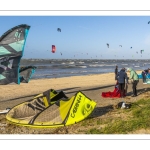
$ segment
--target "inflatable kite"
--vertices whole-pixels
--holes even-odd
[[[121,93],[120,92],[118,83],[116,83],[115,88],[113,92],[107,91],[109,92],[102,92],[101,96],[104,98],[120,98],[121,97]],[[125,90],[124,92],[124,97],[125,95]]]
[[[56,31],[61,32],[61,29],[59,28],[56,29],[58,30]]]
[[[80,91],[70,98],[67,97],[63,92],[64,91],[55,91],[54,89],[50,89],[38,95],[31,100],[20,104],[10,109],[6,116],[7,120],[18,125],[26,126],[43,128],[54,127],[66,126],[69,125],[74,124],[85,119],[86,118],[91,114],[94,109],[97,103],[90,99]]]
[[[55,53],[56,52],[56,48],[55,45],[52,45],[52,53]]]
[[[107,42],[106,44],[109,49],[109,44]]]
[[[13,82],[17,84],[20,84],[21,80],[19,79],[25,78],[29,81],[30,78],[32,73],[34,73],[35,67],[29,70],[31,71],[27,70],[31,73],[24,74],[24,76],[23,76],[19,74],[23,71],[20,70],[20,61],[23,55],[25,45],[27,36],[30,28],[31,27],[25,24],[21,24],[23,25],[19,25],[12,28],[3,34],[0,38],[0,84],[8,84]]]
[[[35,69],[38,67],[32,66],[27,66],[25,67],[21,67],[19,71],[20,75],[20,82],[24,83],[28,83],[30,80],[32,76],[35,72]]]
[[[144,50],[140,50],[141,54],[145,51]]]

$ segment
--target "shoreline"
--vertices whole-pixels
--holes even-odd
[[[30,81],[33,80],[45,79],[49,79],[62,78],[70,77],[83,76],[90,76],[95,75],[108,74],[113,73],[114,75],[114,72],[106,72],[108,73],[104,72],[100,73],[99,71],[99,73],[91,74],[86,74],[82,75],[84,74],[79,75],[81,74],[76,75],[72,75],[64,76],[60,77],[56,75],[56,77],[54,76],[50,77],[46,77],[46,75],[44,79],[44,77],[39,78],[37,77],[32,77],[30,80]],[[143,70],[135,70],[139,75],[142,71]],[[36,74],[36,72],[34,73]],[[35,76],[36,76],[37,75],[35,75]],[[47,74],[47,76],[48,76],[48,75]]]
[[[46,79],[48,78],[42,79],[35,79],[37,80],[32,79],[29,83],[21,83],[20,85],[16,84],[0,85],[0,92],[1,90],[0,99],[1,104],[0,106],[0,110],[5,109],[6,105],[5,103],[9,104],[9,106],[15,105],[15,104],[19,103],[19,98],[21,102],[22,101],[25,100],[29,98],[33,98],[33,97],[46,91],[50,89],[59,90],[61,90],[65,92],[68,96],[72,96],[75,92],[84,90],[89,96],[89,98],[98,100],[100,98],[102,90],[107,91],[111,91],[113,90],[116,83],[114,73],[109,73],[105,74],[95,74],[83,76],[75,76],[58,78],[54,78]],[[98,96],[97,93],[93,92],[99,92]],[[11,101],[12,105],[10,103]]]

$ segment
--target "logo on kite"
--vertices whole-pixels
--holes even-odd
[[[109,44],[108,43],[106,44],[109,49]]]
[[[56,49],[55,45],[52,45],[52,53],[55,53]]]
[[[61,32],[61,29],[59,28],[56,29],[58,30],[56,31]]]

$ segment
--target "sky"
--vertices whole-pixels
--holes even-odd
[[[26,42],[24,52],[23,58],[61,59],[149,59],[150,55],[150,24],[147,23],[150,21],[150,16],[54,16],[0,16],[1,23],[0,34],[1,35],[11,28],[17,25],[26,24],[30,26],[30,28]],[[54,53],[51,52],[52,48],[52,44],[56,46],[56,52]],[[57,32],[57,28],[61,28],[61,32]],[[109,44],[109,48],[107,47],[107,43]],[[141,50],[145,50],[141,53]]]

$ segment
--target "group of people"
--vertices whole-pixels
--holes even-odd
[[[146,79],[146,75],[147,77],[150,73],[150,69],[149,68],[144,70],[143,70],[141,74],[142,74],[143,82],[143,84],[147,84]]]
[[[129,80],[131,80],[132,84],[133,93],[132,97],[136,97],[137,95],[137,87],[139,80],[138,73],[137,75],[136,71],[131,68],[122,68],[119,72],[118,70],[118,66],[116,66],[115,71],[115,80],[116,80],[118,85],[119,85],[120,96],[123,97],[127,94],[128,84],[129,84]],[[127,72],[131,73],[130,74],[130,75],[128,78]]]

